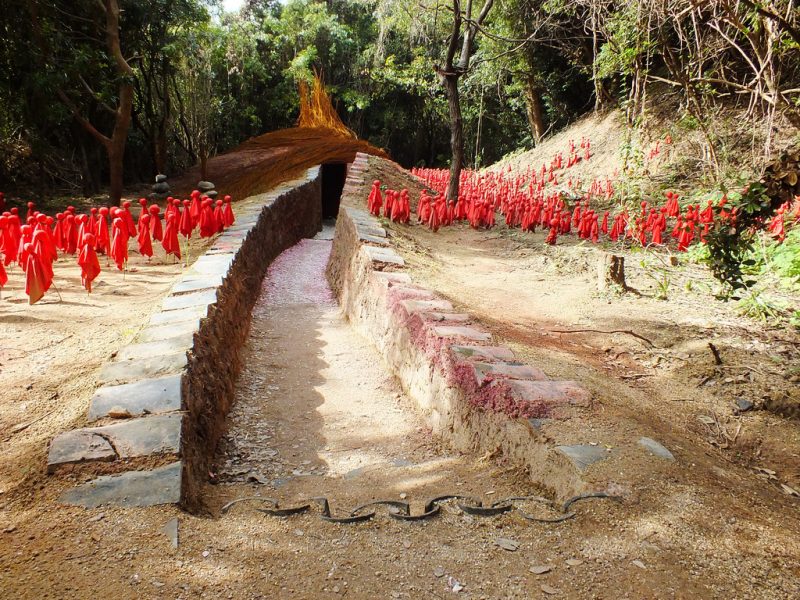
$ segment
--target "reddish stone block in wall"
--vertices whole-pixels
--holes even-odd
[[[449,349],[456,360],[473,360],[494,362],[495,361],[507,362],[515,360],[515,356],[511,350],[505,347],[485,346],[451,345]]]

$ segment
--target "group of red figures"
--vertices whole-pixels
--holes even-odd
[[[6,267],[16,262],[26,274],[26,290],[31,305],[40,300],[51,287],[53,279],[53,264],[58,258],[59,254],[77,256],[83,286],[90,294],[93,282],[102,270],[97,254],[105,254],[121,270],[125,269],[128,259],[129,238],[136,238],[139,253],[149,259],[153,256],[153,240],[160,242],[166,254],[181,260],[181,252],[178,234],[188,240],[196,228],[201,238],[210,237],[232,225],[235,219],[230,196],[215,201],[194,190],[189,201],[168,197],[162,223],[161,207],[141,198],[138,218],[134,219],[130,201],[123,202],[121,207],[107,207],[91,208],[88,214],[78,214],[72,205],[54,217],[37,211],[33,202],[27,202],[27,213],[23,224],[17,207],[0,214],[0,290],[8,281]],[[4,197],[0,192],[0,208],[4,207]]]
[[[448,201],[445,196],[449,180],[449,172],[441,169],[413,169],[412,173],[424,182],[437,195],[431,196],[426,189],[422,191],[417,204],[417,221],[436,231],[455,222],[466,221],[474,228],[492,228],[499,212],[507,226],[533,232],[539,227],[548,231],[545,242],[555,245],[560,235],[572,234],[598,244],[604,237],[613,241],[627,241],[644,246],[664,246],[671,243],[681,252],[696,242],[704,242],[715,222],[735,223],[736,209],[729,206],[727,197],[723,196],[718,200],[708,200],[704,208],[699,204],[681,205],[679,193],[668,191],[662,203],[642,201],[638,210],[631,210],[623,206],[612,215],[610,210],[595,210],[591,205],[597,200],[607,207],[615,192],[612,179],[593,180],[587,191],[581,192],[578,200],[567,201],[564,192],[547,187],[558,185],[559,176],[567,177],[565,170],[591,157],[591,142],[582,138],[579,151],[574,142],[570,141],[567,159],[559,151],[548,165],[513,173],[510,166],[499,171],[480,172],[465,170],[461,173],[458,202]],[[386,190],[383,198],[380,181],[374,181],[368,200],[368,208],[372,214],[403,223],[411,222],[408,191]],[[793,201],[785,203],[766,224],[768,232],[781,242],[786,237],[786,220],[800,221],[800,196]],[[568,178],[565,186],[577,196],[580,183]]]

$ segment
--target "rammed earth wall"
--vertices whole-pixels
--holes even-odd
[[[539,369],[517,362],[510,349],[492,345],[492,335],[473,323],[469,315],[455,312],[451,304],[430,290],[414,285],[402,257],[393,250],[386,232],[376,218],[361,210],[343,207],[340,212],[327,274],[331,286],[351,324],[373,342],[389,369],[398,379],[434,432],[459,450],[487,453],[501,452],[510,462],[527,468],[533,480],[563,499],[587,491],[587,486],[574,462],[539,430],[544,421],[570,418],[585,410],[592,403],[589,393],[573,381],[551,381]],[[359,181],[360,171],[356,170],[345,189],[345,198]]]
[[[283,184],[272,191],[237,203],[236,223],[217,238],[211,248],[183,275],[133,342],[122,349],[100,372],[100,386],[89,405],[89,419],[99,425],[63,433],[50,442],[48,470],[55,473],[68,464],[95,463],[92,471],[110,473],[64,493],[61,501],[91,507],[103,504],[138,506],[179,502],[191,512],[202,509],[201,494],[218,441],[223,434],[251,318],[251,310],[260,291],[261,282],[273,258],[305,237],[313,237],[321,228],[321,185],[318,168],[313,168],[300,179]]]

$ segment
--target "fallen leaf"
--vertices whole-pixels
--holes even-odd
[[[539,565],[530,567],[529,571],[534,574],[539,575],[545,574],[552,571],[552,567],[544,565]]]
[[[581,565],[584,561],[577,559],[569,559],[565,561],[567,565],[572,567]]]
[[[792,496],[800,497],[800,491],[797,490],[785,484],[781,484],[781,487],[784,492],[789,495]]]
[[[463,590],[466,587],[463,585],[451,576],[452,577],[448,577],[448,584],[451,589],[455,594]]]
[[[559,592],[560,591],[553,587],[546,584],[542,584],[541,587],[542,592],[549,595],[555,595],[559,593]]]
[[[520,547],[520,543],[514,540],[506,538],[498,538],[495,540],[495,544],[503,549],[511,552],[515,551]]]

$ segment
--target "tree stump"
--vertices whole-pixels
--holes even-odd
[[[598,262],[598,288],[601,292],[606,291],[612,287],[616,287],[622,290],[626,290],[627,286],[625,280],[624,266],[625,262],[624,257],[607,253],[603,253]]]

